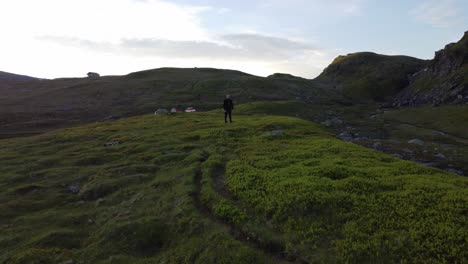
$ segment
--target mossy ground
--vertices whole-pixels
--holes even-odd
[[[55,263],[72,259],[79,263],[266,263],[289,262],[365,263],[467,262],[467,231],[468,179],[394,158],[335,138],[317,125],[297,118],[264,115],[234,116],[234,124],[224,124],[220,112],[158,116],[150,115],[62,130],[28,138],[0,140],[0,262],[15,263]],[[265,132],[282,129],[284,135],[272,136]],[[105,142],[119,141],[118,145],[106,148]],[[81,188],[74,194],[72,186]]]
[[[463,138],[468,139],[468,106],[464,105],[444,105],[438,107],[424,106],[413,108],[405,108],[400,110],[388,112],[385,114],[384,118],[389,121],[397,121],[403,123],[409,123],[421,127],[431,128],[437,130]]]

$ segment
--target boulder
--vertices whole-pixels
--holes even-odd
[[[331,118],[326,120],[322,122],[321,121],[321,125],[328,127],[335,126],[339,126],[344,124],[345,122],[339,118],[337,117],[333,117]]]
[[[372,146],[373,148],[378,150],[382,149],[382,143],[380,142],[375,142]]]
[[[346,141],[349,141],[353,140],[353,136],[352,133],[346,131],[341,133],[337,136],[340,138]]]
[[[413,140],[409,140],[408,143],[410,144],[414,144],[422,146],[425,145],[425,142],[419,139],[411,139]]]
[[[160,109],[156,110],[154,114],[157,115],[162,115],[167,114],[170,112],[166,109]]]
[[[100,78],[100,74],[95,72],[88,72],[87,74],[88,78],[92,79],[96,79]]]
[[[327,120],[323,122],[321,122],[322,125],[328,127],[332,126],[332,121],[331,120]]]
[[[78,183],[74,183],[70,185],[67,188],[68,191],[73,194],[78,194],[80,191],[80,185]]]

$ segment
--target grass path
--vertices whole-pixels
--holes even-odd
[[[468,139],[451,134],[445,131],[438,130],[433,128],[426,127],[410,123],[396,120],[386,120],[385,122],[397,124],[404,125],[415,128],[429,131],[440,135],[452,140],[456,142],[464,145],[468,145]]]
[[[212,211],[212,210],[201,202],[202,178],[202,171],[198,169],[194,177],[195,190],[193,196],[195,206],[199,212],[200,212],[214,223],[222,226],[229,231],[229,233],[232,237],[251,248],[255,250],[261,251],[271,259],[272,263],[308,263],[304,261],[297,261],[297,258],[288,256],[285,253],[284,248],[282,249],[267,247],[263,244],[259,240],[235,225],[219,219]],[[216,191],[225,198],[231,198],[231,196],[226,189],[223,183],[223,174],[219,169],[214,176],[216,183]]]

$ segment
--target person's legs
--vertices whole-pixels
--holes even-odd
[[[227,122],[227,117],[228,113],[226,110],[224,113],[224,118],[226,124]]]
[[[232,122],[232,113],[233,112],[229,111],[229,118],[231,124]]]

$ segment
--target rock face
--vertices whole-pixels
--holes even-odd
[[[434,107],[443,103],[460,104],[468,103],[468,32],[465,32],[464,36],[459,42],[450,44],[443,49],[435,53],[435,57],[428,66],[409,76],[410,85],[396,96],[393,105],[397,107],[402,106],[407,106],[431,103]]]

